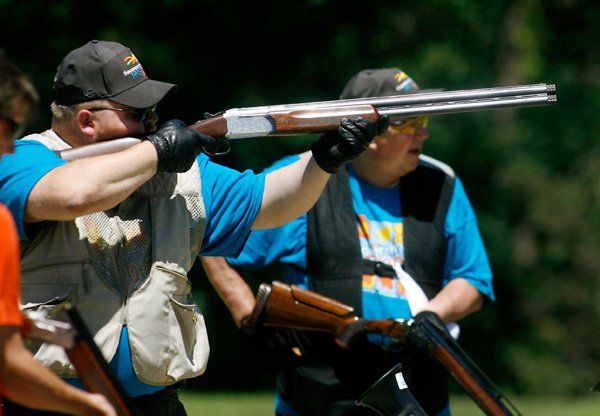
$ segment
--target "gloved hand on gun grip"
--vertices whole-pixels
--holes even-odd
[[[341,167],[361,154],[368,146],[371,141],[378,135],[382,134],[386,131],[389,124],[389,119],[383,115],[378,123],[362,118],[351,119],[343,118],[337,131],[327,133],[323,135],[316,141],[312,144],[311,149],[316,162],[325,171],[334,175]]]
[[[188,128],[186,124],[180,120],[174,119],[166,122],[155,132],[145,137],[144,139],[150,141],[156,149],[158,156],[158,166],[156,170],[166,172],[184,172],[190,169],[193,164],[196,157],[204,147],[215,146],[217,139],[207,135],[199,133],[192,129]]]
[[[446,325],[442,319],[440,318],[438,314],[432,311],[424,310],[426,311],[419,312],[413,319],[413,323],[410,327],[408,335],[408,341],[415,346],[421,349],[430,350],[432,346],[431,341],[425,334],[422,328],[424,324],[431,324],[443,333],[447,333],[449,338],[451,337],[447,330]]]

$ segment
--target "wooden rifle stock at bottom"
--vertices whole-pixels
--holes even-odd
[[[267,326],[311,331],[326,332],[332,334],[337,345],[344,348],[351,348],[353,342],[359,334],[379,334],[400,341],[414,336],[426,341],[426,347],[431,354],[472,398],[479,407],[489,416],[502,416],[521,415],[516,408],[459,346],[442,324],[436,324],[428,319],[414,320],[365,320],[356,315],[353,308],[330,298],[294,285],[288,285],[275,280],[272,284],[262,283],[258,289],[254,311],[247,320],[248,327]]]
[[[121,384],[114,374],[98,348],[78,312],[72,307],[67,307],[66,312],[69,318],[70,323],[48,319],[39,315],[23,313],[26,324],[23,330],[23,338],[36,342],[43,342],[62,346],[76,370],[81,381],[88,391],[104,395],[111,403],[119,416],[141,416],[140,412],[133,401],[127,396]]]
[[[336,344],[343,348],[350,348],[357,335],[365,333],[378,334],[400,340],[406,335],[407,325],[403,320],[367,320],[359,318],[351,307],[315,292],[303,289],[295,285],[288,285],[275,280],[271,285],[264,283],[260,285],[257,294],[257,302],[253,313],[248,320],[249,326],[256,326],[260,325],[330,333],[334,335]]]

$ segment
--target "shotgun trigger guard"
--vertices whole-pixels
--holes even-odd
[[[231,149],[231,145],[228,139],[222,138],[218,138],[220,139],[216,139],[214,146],[209,147],[205,146],[202,147],[203,151],[208,155],[213,156],[221,156],[225,155],[229,153]]]

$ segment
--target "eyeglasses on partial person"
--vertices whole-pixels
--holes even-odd
[[[421,128],[426,128],[428,123],[428,117],[424,116],[416,117],[399,120],[394,120],[390,121],[389,129],[391,129],[394,133],[399,134],[414,134],[418,132]]]
[[[156,111],[156,105],[150,107],[142,109],[130,108],[103,107],[90,108],[86,110],[93,112],[102,111],[118,111],[127,113],[132,114],[136,117],[139,122],[143,124],[146,120],[148,116],[152,113]]]
[[[6,134],[9,138],[13,141],[19,138],[23,135],[25,129],[25,125],[16,121],[12,116],[5,112],[0,111],[0,119],[4,121],[8,126],[8,130]]]

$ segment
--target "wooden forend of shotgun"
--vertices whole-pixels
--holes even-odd
[[[133,402],[126,394],[122,386],[105,360],[80,316],[74,307],[68,307],[66,311],[71,323],[47,318],[41,311],[26,311],[22,312],[25,322],[22,332],[24,338],[31,341],[56,345],[63,347],[72,364],[75,368],[82,383],[88,391],[104,395],[111,403],[119,416],[142,416]]]

